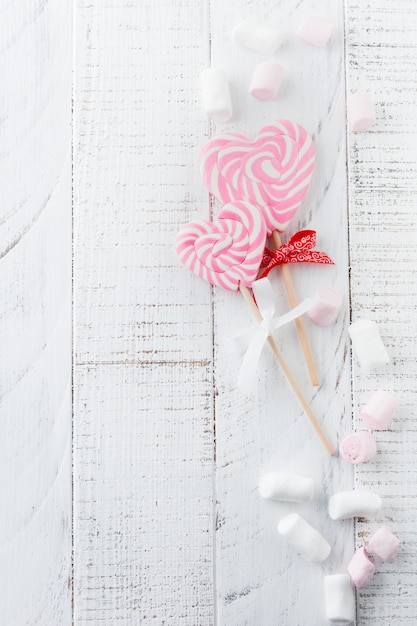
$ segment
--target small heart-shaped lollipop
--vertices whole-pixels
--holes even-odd
[[[303,200],[311,180],[314,167],[314,143],[304,127],[285,119],[274,122],[262,128],[254,142],[238,134],[222,134],[208,141],[201,151],[199,158],[199,167],[202,178],[209,191],[223,203],[244,199],[256,206],[263,212],[269,234],[275,230],[284,231]]]
[[[259,210],[246,201],[235,201],[224,206],[215,221],[200,220],[186,224],[179,232],[176,239],[176,251],[182,263],[193,272],[210,283],[232,291],[240,291],[260,325],[263,319],[248,288],[255,281],[263,256],[266,237],[266,227],[265,222]],[[273,336],[269,335],[267,340],[283,371],[328,453],[334,455],[334,450],[320,426],[317,419],[300,388],[295,378],[283,357]]]
[[[189,269],[210,283],[233,291],[238,290],[240,283],[249,287],[256,278],[263,255],[266,237],[266,230],[265,223],[258,209],[244,201],[229,203],[219,213],[217,219],[212,222],[205,220],[199,220],[185,225],[178,234],[176,240],[176,251],[182,263]]]

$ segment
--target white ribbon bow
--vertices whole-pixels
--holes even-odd
[[[286,314],[279,316],[275,316],[275,306],[273,290],[270,282],[267,278],[263,278],[256,281],[252,284],[252,289],[255,296],[259,311],[263,319],[261,323],[255,328],[248,329],[239,334],[236,338],[245,340],[249,343],[240,368],[238,379],[238,388],[243,391],[252,385],[253,378],[253,373],[256,368],[263,348],[269,336],[273,335],[274,331],[299,317],[308,311],[316,301],[316,298],[307,298]]]

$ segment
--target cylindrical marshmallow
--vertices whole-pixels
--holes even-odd
[[[312,500],[314,489],[314,481],[310,478],[298,475],[278,472],[268,473],[261,477],[259,483],[259,493],[261,497],[276,500],[305,503]]]
[[[367,370],[373,370],[389,363],[389,356],[379,334],[377,326],[374,321],[366,319],[361,319],[351,324],[349,328],[349,332],[351,339],[353,348],[360,365]]]
[[[267,54],[272,54],[279,48],[282,43],[283,38],[280,32],[275,29],[265,26],[260,25],[248,20],[244,20],[237,25],[233,31],[231,39],[235,43],[247,48]]]
[[[389,392],[381,390],[378,390],[371,396],[366,405],[361,408],[360,413],[361,416],[366,425],[375,430],[384,430],[395,414],[399,406],[399,402],[395,395]]]
[[[232,118],[233,113],[230,90],[226,73],[222,69],[209,68],[202,71],[200,76],[202,91],[203,108],[207,115],[216,121],[221,122],[227,121]]]
[[[347,626],[355,621],[355,614],[356,612],[354,592],[349,575],[345,574],[337,574],[335,575],[329,575],[324,577],[325,604],[326,610],[326,616],[328,620],[340,626]]]
[[[368,545],[368,550],[373,554],[385,561],[391,561],[397,556],[400,545],[400,541],[387,527],[383,526],[370,537]]]
[[[377,449],[377,444],[375,438],[372,433],[362,430],[349,435],[343,439],[340,445],[340,454],[345,460],[353,464],[357,464],[366,462],[375,456]]]
[[[382,504],[380,496],[369,491],[353,490],[349,490],[336,493],[330,498],[328,508],[330,517],[334,520],[341,520],[356,517],[364,517],[368,518],[373,517],[381,510]]]
[[[356,551],[348,565],[347,570],[356,588],[361,589],[365,587],[371,580],[375,571],[375,567],[369,558],[366,549],[363,547]]]
[[[376,120],[374,105],[371,96],[365,92],[359,91],[350,95],[347,100],[347,111],[350,128],[353,132],[365,131],[372,127]]]
[[[316,301],[313,305],[307,312],[308,317],[316,324],[320,326],[327,326],[335,321],[342,303],[342,296],[334,289],[330,287],[321,287],[315,294]]]
[[[328,543],[318,531],[305,521],[302,517],[294,513],[283,518],[279,523],[277,529],[279,534],[283,536],[308,562],[321,562],[328,558],[331,551],[331,547]]]
[[[254,68],[251,79],[249,90],[250,94],[257,99],[262,101],[273,100],[277,93],[284,74],[284,68],[279,64],[272,61],[269,61],[260,63]]]
[[[310,17],[301,24],[297,31],[299,37],[306,42],[319,47],[324,47],[331,37],[334,31],[334,24],[326,20],[315,17]]]

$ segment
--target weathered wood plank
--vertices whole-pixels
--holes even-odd
[[[416,505],[414,495],[417,476],[414,409],[415,399],[415,349],[417,338],[417,298],[414,287],[417,271],[415,256],[417,227],[415,206],[417,199],[417,164],[415,144],[417,115],[415,103],[416,85],[415,68],[417,60],[417,16],[414,3],[403,0],[388,3],[378,0],[364,5],[356,0],[348,0],[346,18],[348,87],[352,89],[365,88],[375,95],[377,123],[367,134],[349,135],[349,194],[350,246],[353,318],[369,317],[377,321],[393,362],[381,373],[366,375],[354,364],[354,408],[357,427],[361,426],[359,408],[376,388],[390,389],[399,394],[401,409],[388,431],[375,434],[381,451],[373,461],[359,468],[356,473],[356,483],[377,491],[384,498],[384,508],[378,520],[371,523],[360,519],[356,526],[358,546],[382,523],[389,525],[405,545],[393,563],[377,564],[377,572],[371,585],[358,596],[358,621],[361,626],[390,623],[395,624],[414,624],[417,611],[414,575],[417,550],[415,530]]]
[[[241,397],[235,389],[239,359],[227,356],[226,338],[238,328],[247,326],[251,319],[238,295],[215,290],[215,337],[216,501],[217,507],[216,548],[218,624],[232,626],[260,624],[264,626],[279,624],[303,626],[324,623],[323,575],[342,571],[353,551],[353,526],[351,522],[337,524],[328,518],[326,501],[333,492],[352,484],[353,472],[342,460],[327,457],[271,355],[263,355],[255,376],[257,383],[252,393]],[[350,365],[347,346],[349,311],[344,112],[343,3],[329,1],[317,3],[315,9],[336,22],[336,33],[329,47],[319,51],[294,37],[294,30],[310,9],[305,3],[269,2],[246,2],[244,15],[239,2],[212,2],[212,63],[227,68],[233,85],[237,118],[215,130],[230,130],[252,136],[266,122],[283,116],[302,124],[314,135],[317,151],[317,166],[312,185],[300,211],[288,229],[288,236],[303,228],[316,228],[318,235],[318,248],[327,251],[337,264],[333,267],[302,266],[290,268],[301,297],[313,295],[316,288],[322,284],[334,285],[344,295],[344,307],[336,326],[320,328],[306,322],[323,383],[319,390],[312,390],[293,327],[284,329],[277,339],[334,444],[352,427],[350,397]],[[236,20],[251,16],[284,29],[288,33],[287,42],[277,54],[287,72],[276,101],[262,103],[251,100],[247,92],[252,68],[265,56],[234,46],[228,38]],[[316,479],[317,493],[312,505],[301,506],[260,501],[257,491],[258,477],[269,468],[286,468],[311,475]],[[289,547],[285,547],[275,531],[280,518],[296,510],[321,531],[333,546],[332,555],[324,565],[308,564]],[[283,314],[289,307],[281,281],[275,276],[278,308]]]
[[[0,518],[0,620],[8,626],[59,624],[71,625],[71,225],[71,3],[67,0],[25,1],[5,4],[1,7],[0,54],[1,89],[0,234],[0,278],[3,294],[0,304],[0,408],[0,488],[2,504]]]
[[[172,249],[178,226],[197,215],[208,216],[207,195],[199,183],[195,167],[198,145],[207,133],[207,123],[196,107],[196,82],[200,67],[206,63],[208,46],[207,9],[191,0],[173,3],[167,0],[132,3],[108,1],[78,3],[76,26],[77,45],[75,99],[75,429],[74,450],[75,496],[74,501],[75,623],[79,626],[86,624],[211,624],[213,619],[213,421],[212,348],[210,288],[197,282],[180,267]]]

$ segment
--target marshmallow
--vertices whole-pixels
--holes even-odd
[[[324,47],[331,37],[334,31],[334,24],[326,20],[314,17],[310,17],[301,24],[297,31],[297,35],[306,42],[315,46]]]
[[[364,422],[371,428],[379,431],[385,429],[398,409],[399,403],[395,395],[391,393],[382,390],[378,390],[371,396],[366,405],[361,408],[360,414]]]
[[[374,106],[371,96],[365,92],[357,92],[350,95],[347,100],[347,110],[350,128],[353,132],[367,131],[366,130],[373,126],[376,120]]]
[[[331,547],[321,534],[296,513],[294,513],[282,518],[277,527],[278,533],[284,537],[308,562],[321,562],[328,558],[331,551]]]
[[[340,454],[344,459],[353,464],[363,463],[374,457],[377,451],[377,446],[375,438],[372,433],[362,430],[349,435],[343,439],[340,445]]]
[[[265,101],[274,99],[277,93],[284,74],[284,68],[279,64],[272,61],[268,61],[266,62],[260,63],[255,67],[253,71],[249,89],[249,93],[254,97],[259,100]]]
[[[368,370],[375,369],[389,363],[389,357],[380,337],[376,323],[373,320],[363,319],[357,321],[350,325],[349,331],[354,351],[361,366]]]
[[[314,484],[313,479],[299,475],[276,472],[263,475],[259,482],[259,492],[261,497],[276,500],[295,502],[310,502],[313,496]]]
[[[214,68],[210,68],[203,70],[200,74],[202,93],[203,107],[206,114],[217,122],[225,122],[232,118],[233,112],[231,98],[227,76],[223,70]]]
[[[347,567],[347,570],[356,588],[361,589],[365,587],[371,580],[375,571],[375,567],[368,557],[368,554],[364,546],[355,552]]]
[[[387,527],[383,526],[370,537],[368,548],[371,553],[377,556],[384,561],[391,561],[397,556],[400,544],[399,540]]]
[[[330,287],[322,287],[315,294],[316,301],[307,313],[308,317],[316,324],[320,326],[328,326],[336,320],[342,301],[341,295],[334,289]]]
[[[259,25],[248,20],[244,20],[237,25],[233,31],[231,38],[233,42],[247,48],[267,54],[272,54],[279,48],[282,43],[282,35],[276,30],[266,26]]]
[[[334,520],[341,520],[356,517],[373,517],[381,510],[382,504],[381,498],[376,494],[367,491],[353,490],[337,492],[330,498],[328,508],[330,517]]]
[[[340,626],[347,626],[355,621],[356,608],[355,603],[355,596],[349,575],[345,574],[337,574],[335,575],[328,575],[324,577],[325,604],[326,610],[326,616],[328,620]]]

